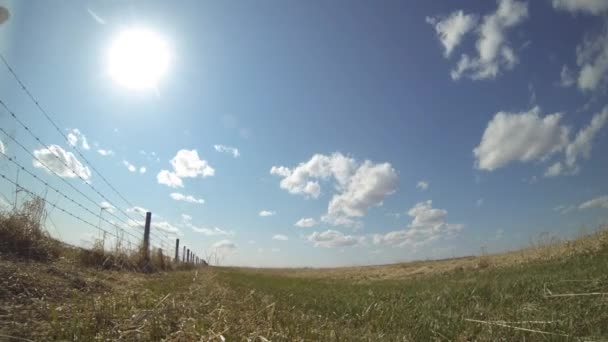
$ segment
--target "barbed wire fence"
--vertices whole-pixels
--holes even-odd
[[[14,156],[9,155],[2,144],[0,151],[0,159],[7,161],[7,165],[12,166],[17,173],[14,178],[5,172],[0,172],[0,179],[15,188],[13,201],[6,195],[0,193],[2,200],[8,203],[13,202],[13,210],[17,209],[20,193],[36,198],[42,198],[48,209],[44,225],[49,222],[57,234],[57,239],[69,245],[62,237],[51,214],[57,210],[76,222],[96,231],[105,238],[110,236],[116,245],[120,244],[134,252],[143,252],[145,259],[150,259],[150,248],[175,262],[199,265],[207,263],[184,245],[180,256],[180,241],[174,232],[167,232],[151,223],[151,212],[144,212],[134,205],[101,173],[63,131],[60,125],[42,105],[24,83],[4,56],[0,52],[0,59],[17,84],[44,117],[80,159],[80,165],[75,165],[57,150],[58,146],[46,144],[25,121],[25,116],[11,109],[4,98],[0,98],[0,111],[17,124],[17,131],[9,132],[4,127],[0,127],[0,141],[10,141],[29,156],[35,168],[44,169],[49,177],[43,177],[28,168]],[[127,205],[126,209],[110,199],[111,195],[105,193],[90,181],[90,171],[83,175],[82,169],[92,170],[121,202]],[[17,139],[17,132],[24,132],[37,143],[46,156],[53,159],[42,158],[27,148],[23,138]],[[49,191],[56,195],[56,201],[52,202],[47,197]],[[53,184],[53,181],[66,185],[63,190]],[[34,189],[34,183],[43,190],[38,194]],[[86,188],[90,194],[86,193],[76,185]],[[23,175],[27,175],[26,180],[19,178]],[[64,172],[57,172],[57,167],[61,168]]]

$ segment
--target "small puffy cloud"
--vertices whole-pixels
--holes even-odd
[[[284,235],[280,234],[277,234],[272,237],[273,240],[282,241],[287,241],[288,239],[288,237]]]
[[[229,253],[233,252],[237,249],[237,245],[233,242],[229,240],[222,240],[217,242],[212,245],[212,249],[213,249],[219,252],[225,253]]]
[[[0,139],[0,153],[2,154],[6,154],[6,149],[4,144]]]
[[[560,73],[560,85],[563,87],[569,87],[575,84],[576,82],[575,76],[568,66],[564,65]]]
[[[519,113],[498,112],[488,124],[484,132],[480,143],[473,151],[476,161],[476,167],[483,170],[493,171],[514,161],[527,162],[546,158],[564,149],[568,142],[569,129],[559,124],[563,114],[557,113],[541,117],[539,107],[534,107],[530,111]]]
[[[280,187],[293,194],[298,194],[310,197],[317,198],[321,192],[319,181],[326,181],[333,180],[335,193],[328,205],[328,212],[323,219],[327,223],[338,225],[353,225],[353,217],[363,217],[369,208],[380,205],[385,197],[395,192],[398,184],[398,177],[396,172],[389,163],[376,164],[368,160],[361,162],[337,152],[330,155],[315,154],[309,161],[300,163],[297,167],[292,169],[282,166],[273,166],[269,173],[283,178],[280,182]]]
[[[115,207],[109,203],[105,201],[102,201],[100,204],[101,209],[106,211],[110,213],[114,213],[115,209]]]
[[[385,197],[395,192],[398,184],[398,177],[396,171],[389,163],[375,164],[369,161],[365,161],[348,180],[342,193],[334,195],[328,206],[328,216],[333,217],[363,217],[369,208],[380,205]]]
[[[601,129],[608,121],[608,105],[600,112],[594,115],[591,121],[588,125],[577,132],[576,137],[565,146],[565,160],[556,162],[546,169],[545,176],[549,177],[561,175],[570,175],[575,174],[579,171],[580,167],[577,162],[581,159],[589,159],[591,155],[593,139]]]
[[[166,170],[161,170],[157,175],[157,180],[159,184],[163,184],[168,186],[172,188],[182,188],[183,186],[183,182],[181,178],[179,177],[174,173]]]
[[[127,161],[128,160],[123,160],[122,162],[125,167],[131,172],[136,172],[136,167],[132,164]]]
[[[474,80],[493,79],[500,73],[501,69],[512,69],[518,62],[518,58],[514,50],[510,45],[507,39],[507,32],[514,27],[522,23],[528,16],[528,7],[526,2],[511,0],[498,0],[498,9],[494,13],[484,16],[482,21],[478,30],[478,38],[476,42],[476,47],[478,56],[472,57],[466,54],[462,55],[454,70],[452,70],[451,75],[452,79],[456,80],[466,76]]]
[[[313,243],[315,247],[330,248],[335,248],[355,246],[359,246],[365,243],[365,237],[361,236],[347,235],[335,230],[327,230],[323,232],[313,232],[309,237],[308,235],[307,240]]]
[[[452,52],[461,42],[464,35],[475,27],[478,18],[474,15],[466,14],[461,10],[452,12],[449,16],[444,18],[432,17],[426,17],[426,22],[433,26],[439,39],[445,50],[443,55],[448,58]]]
[[[259,216],[262,217],[267,217],[276,215],[276,213],[275,211],[263,210],[259,212]]]
[[[608,196],[604,195],[604,196],[597,197],[588,201],[585,202],[579,205],[579,209],[601,208],[608,209]]]
[[[214,145],[214,149],[218,152],[231,154],[234,158],[236,158],[240,156],[240,153],[238,149],[237,148],[223,145]]]
[[[179,233],[179,229],[170,223],[166,221],[156,221],[155,223],[154,219],[151,223],[151,229],[158,229],[163,231],[167,233],[175,235],[175,234]]]
[[[147,170],[146,167],[140,167],[139,170],[140,174],[142,174],[146,173]]]
[[[573,13],[580,12],[589,14],[598,15],[608,12],[608,1],[604,0],[553,0],[552,2],[554,9],[565,10]]]
[[[170,161],[173,167],[175,173],[178,177],[183,178],[187,177],[194,178],[199,176],[204,177],[213,176],[215,173],[214,169],[204,160],[200,160],[197,150],[189,150],[183,149],[178,151],[175,157]]]
[[[114,151],[106,149],[98,149],[97,152],[102,156],[113,156],[115,154]]]
[[[183,183],[182,178],[208,177],[215,175],[215,170],[204,160],[200,160],[197,150],[189,150],[183,149],[178,151],[175,157],[170,161],[174,171],[162,170],[157,174],[157,180],[159,184],[163,184],[174,188],[183,187]]]
[[[433,208],[431,199],[427,201],[418,203],[408,211],[408,215],[413,218],[412,222],[407,229],[394,231],[384,234],[377,234],[373,235],[373,243],[379,245],[389,245],[401,247],[406,246],[416,246],[428,243],[443,237],[455,234],[462,230],[463,224],[450,224],[446,222],[447,214],[447,210],[441,209]]]
[[[312,227],[317,224],[316,220],[313,218],[302,218],[296,222],[295,225],[296,226],[302,228],[307,228]]]
[[[561,80],[560,84],[563,86],[577,85],[580,90],[587,93],[599,90],[605,90],[608,83],[608,23],[605,23],[601,33],[594,35],[587,35],[581,44],[578,45],[576,51],[576,58],[577,70],[572,71],[565,65],[562,69],[560,76]],[[608,2],[602,0],[605,7],[608,7]]]
[[[65,151],[64,149],[57,145],[50,145],[49,148],[43,148],[33,151],[34,155],[37,159],[33,159],[33,166],[37,168],[41,168],[64,178],[74,178],[79,177],[85,180],[89,180],[91,177],[91,172],[89,168],[84,166],[74,155],[73,153]]]
[[[427,190],[430,184],[428,181],[422,180],[417,183],[416,188],[421,190],[423,191]]]
[[[187,214],[182,214],[181,216],[182,220],[187,222],[192,220],[192,216],[191,216]]]
[[[180,193],[175,192],[170,194],[170,197],[174,200],[179,201],[183,201],[188,203],[199,204],[203,204],[205,203],[204,199],[195,198],[194,196],[190,195],[185,195],[181,193]]]
[[[85,135],[81,133],[78,129],[70,129],[72,130],[68,130],[67,138],[71,146],[78,146],[79,141],[80,142],[80,146],[84,149],[89,151],[90,147],[87,140]]]
[[[227,231],[222,229],[218,227],[212,227],[210,228],[206,227],[202,227],[193,225],[189,225],[189,226],[194,232],[202,234],[206,236],[233,236],[234,234],[233,232]]]
[[[127,213],[136,213],[144,215],[148,212],[149,212],[149,210],[145,208],[137,206],[133,206],[135,207],[127,208]]]

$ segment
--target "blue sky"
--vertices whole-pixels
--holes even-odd
[[[0,1],[10,15],[0,26],[0,50],[25,84],[91,164],[134,205],[153,212],[153,227],[174,239],[176,235],[201,256],[218,253],[224,264],[255,266],[334,266],[383,263],[417,259],[446,257],[525,247],[544,234],[566,238],[594,229],[608,218],[607,156],[608,2],[600,0],[564,0],[528,1],[502,0],[449,2],[289,1],[236,2],[188,1],[92,1],[36,2]],[[0,125],[76,187],[99,203],[89,203],[6,136],[0,136],[5,153],[97,213],[103,200],[73,174],[75,170],[110,199],[117,217],[124,211],[137,218],[135,211],[113,192],[40,113],[3,65],[0,69],[0,99],[47,144],[57,145],[51,151],[37,142],[1,109]],[[150,88],[134,89],[123,86],[109,70],[108,57],[119,36],[135,30],[150,32],[162,42],[169,65]],[[88,244],[99,233],[53,210],[51,234],[75,244]],[[22,173],[18,182],[38,193],[45,189],[36,180]],[[0,185],[4,203],[12,204],[14,186],[4,180]],[[16,166],[3,159],[0,172],[14,179]],[[66,202],[58,202],[86,217],[90,214]],[[67,170],[56,162],[58,155],[75,169]],[[55,202],[57,195],[49,191],[48,200]],[[141,228],[124,227],[139,235]]]

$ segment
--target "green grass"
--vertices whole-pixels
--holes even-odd
[[[528,250],[531,258],[515,253],[487,257],[487,265],[480,268],[478,260],[472,258],[360,268],[323,270],[284,270],[224,268],[213,267],[149,274],[84,267],[78,257],[63,257],[55,261],[39,262],[0,257],[0,338],[11,336],[33,340],[126,341],[239,341],[464,341],[608,341],[608,295],[594,294],[608,292],[608,233],[604,231],[577,241]],[[427,273],[404,273],[394,279],[393,273],[411,269],[426,269]],[[570,294],[592,294],[576,297]]]
[[[520,266],[432,275],[401,281],[377,281],[358,283],[342,280],[297,278],[227,269],[220,271],[220,279],[243,296],[253,290],[260,303],[274,303],[276,331],[291,338],[299,337],[309,340],[404,340],[417,341],[440,340],[546,340],[567,340],[565,337],[520,331],[510,328],[467,321],[464,319],[517,322],[528,321],[552,321],[547,324],[514,323],[509,325],[571,336],[591,339],[608,338],[608,296],[545,297],[548,293],[572,293],[608,292],[608,252],[597,253]]]

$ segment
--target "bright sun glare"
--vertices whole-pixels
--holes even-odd
[[[170,52],[168,46],[160,36],[153,32],[142,29],[130,29],[120,33],[113,42],[109,52],[108,61],[109,72],[112,78],[121,85],[131,89],[144,89],[155,88],[157,84],[167,70],[170,62]]]

